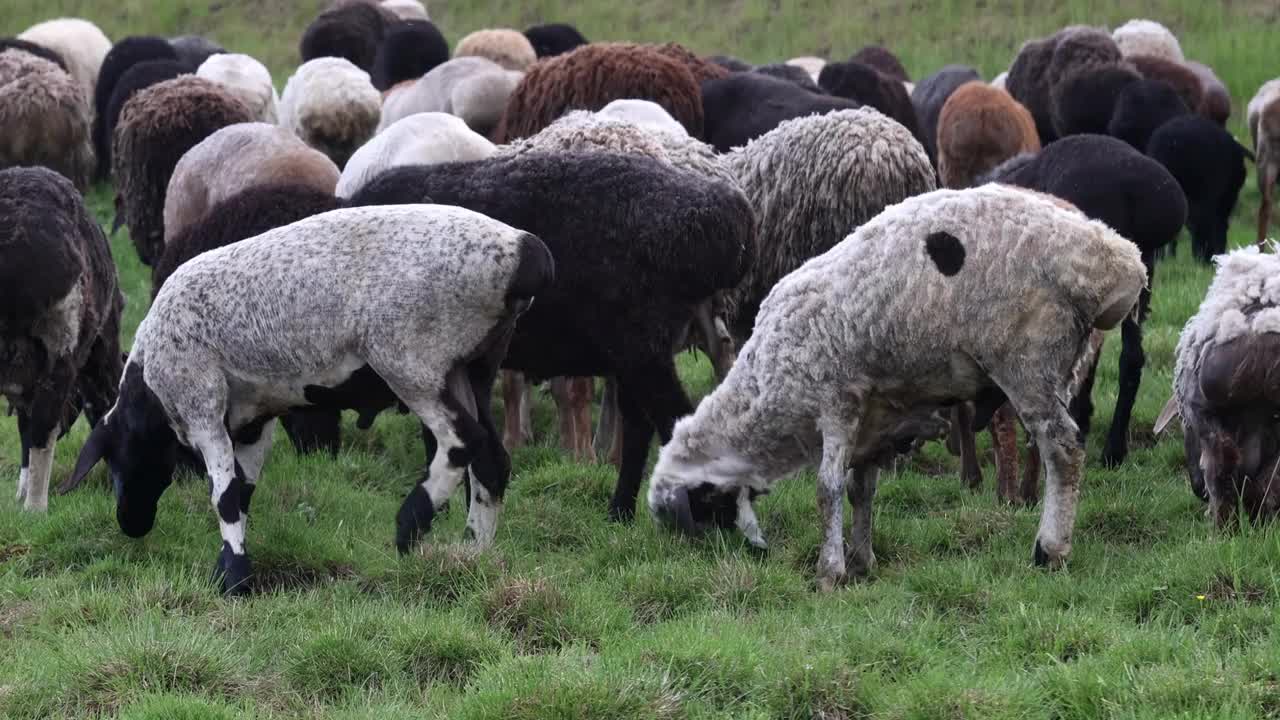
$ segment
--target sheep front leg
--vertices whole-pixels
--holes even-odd
[[[952,417],[952,424],[958,434],[958,442],[962,466],[962,478],[971,490],[976,491],[980,489],[982,484],[982,474],[977,455],[973,425],[974,419],[974,409],[968,402],[960,402],[953,408]]]
[[[190,437],[193,445],[202,455],[209,478],[211,502],[218,518],[222,547],[214,574],[215,580],[220,580],[223,593],[230,595],[246,594],[249,590],[248,582],[251,575],[251,564],[245,548],[246,521],[244,493],[244,472],[237,463],[232,442],[222,425],[218,425],[191,432]]]
[[[607,377],[605,383],[604,391],[602,395],[600,415],[593,442],[593,451],[596,457],[617,464],[621,445],[617,436],[620,432],[620,427],[617,391],[617,380],[613,377]]]
[[[489,410],[493,383],[496,376],[497,359],[491,365],[482,360],[472,364],[467,374],[455,373],[450,378],[450,394],[459,401],[458,424],[460,433],[466,440],[465,452],[469,461],[471,480],[468,484],[469,499],[468,516],[465,534],[480,547],[489,547],[494,541],[503,498],[510,474],[510,459],[501,444]]]
[[[1126,459],[1128,451],[1128,434],[1132,410],[1135,403],[1141,380],[1142,371],[1145,364],[1145,356],[1142,345],[1142,327],[1133,316],[1124,319],[1121,326],[1122,346],[1120,357],[1120,374],[1118,394],[1112,422],[1102,456],[1103,464],[1107,467],[1116,467]],[[1149,294],[1144,288],[1143,294]]]
[[[29,421],[25,412],[20,410],[17,413],[17,423],[19,432],[21,460],[16,496],[16,502],[22,504],[26,499],[29,476],[30,446],[31,447]]]
[[[860,465],[853,468],[847,490],[850,503],[852,507],[852,522],[847,550],[846,560],[852,574],[859,577],[868,576],[875,568],[876,561],[872,545],[872,531],[873,501],[877,486],[879,469],[873,466]]]
[[[1016,417],[1007,401],[993,415],[989,424],[989,430],[992,436],[995,451],[997,476],[997,499],[1006,503],[1015,505],[1019,502],[1015,492],[1019,454],[1017,443]]]
[[[30,428],[23,434],[22,445],[23,464],[19,476],[18,498],[26,511],[43,512],[47,510],[48,488],[53,466],[53,458],[56,441],[59,433],[59,428],[56,424],[47,432],[43,432],[38,428]]]
[[[824,540],[818,560],[817,577],[819,590],[826,592],[833,590],[845,581],[846,575],[843,535],[843,506],[847,477],[850,470],[850,450],[847,438],[840,433],[829,431],[823,431],[823,454],[818,476],[817,503],[824,530]]]
[[[1032,434],[1043,458],[1046,470],[1044,502],[1040,525],[1034,549],[1035,565],[1055,567],[1062,566],[1070,552],[1084,457],[1084,451],[1076,441],[1077,429],[1065,407],[1055,403],[1042,411],[1021,414],[1028,429]],[[1053,398],[1051,393],[1042,397]]]
[[[395,543],[399,554],[406,554],[430,529],[437,510],[442,508],[461,482],[470,459],[458,425],[458,419],[461,414],[457,401],[448,390],[439,395],[444,402],[439,402],[428,392],[410,394],[400,392],[392,385],[393,390],[419,418],[435,439],[438,446],[431,460],[426,477],[411,490],[397,514]]]
[[[251,499],[272,444],[277,421],[272,419],[252,427],[249,431],[237,434],[234,452],[242,477],[242,485],[240,493],[240,508],[247,521]]]

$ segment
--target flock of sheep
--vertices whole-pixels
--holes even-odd
[[[1017,504],[1044,501],[1034,560],[1056,566],[1069,555],[1102,331],[1121,326],[1120,389],[1102,460],[1121,463],[1144,360],[1140,335],[1156,262],[1186,225],[1196,257],[1218,260],[1217,279],[1178,343],[1175,393],[1161,421],[1181,414],[1191,483],[1221,524],[1241,505],[1255,519],[1278,509],[1280,458],[1280,260],[1262,251],[1280,159],[1280,80],[1265,84],[1247,109],[1254,149],[1243,148],[1224,128],[1232,101],[1209,67],[1185,60],[1175,36],[1158,23],[1136,19],[1114,31],[1076,25],[1024,45],[1005,74],[986,84],[973,68],[952,64],[913,84],[890,50],[869,46],[843,62],[806,57],[757,67],[731,57],[700,57],[677,44],[590,43],[568,24],[475,31],[451,49],[417,0],[337,0],[302,35],[300,65],[279,96],[264,65],[199,37],[126,37],[113,44],[87,20],[52,19],[0,46],[0,388],[17,414],[22,450],[18,498],[29,511],[46,509],[54,444],[82,412],[93,428],[62,491],[77,487],[100,460],[109,467],[121,530],[136,538],[153,528],[159,500],[180,464],[206,471],[223,542],[217,570],[228,593],[250,587],[245,524],[278,417],[299,452],[338,451],[341,410],[358,410],[361,429],[389,408],[421,419],[430,466],[397,513],[396,545],[403,553],[422,537],[461,482],[468,484],[467,536],[491,544],[510,473],[509,449],[531,439],[529,385],[551,381],[563,447],[579,458],[609,458],[620,468],[609,517],[633,518],[653,437],[662,443],[647,499],[654,517],[685,532],[736,526],[755,547],[767,545],[752,502],[793,470],[817,464],[823,543],[817,574],[825,589],[872,568],[871,509],[879,469],[924,442],[948,436],[970,484],[981,483],[972,435],[987,426],[995,437],[999,498]],[[106,237],[82,202],[90,182],[110,178],[116,189],[116,217],[153,273],[153,301],[126,356],[120,349],[121,294]],[[1226,252],[1227,223],[1253,157],[1263,193],[1256,248]],[[681,386],[672,356],[692,346],[711,356],[720,385],[694,409]],[[1025,426],[1033,453],[1019,482],[1016,422]],[[598,429],[591,424],[594,377],[606,378]],[[491,416],[491,394],[502,377],[504,429]],[[846,493],[854,516],[847,544],[841,528]]]

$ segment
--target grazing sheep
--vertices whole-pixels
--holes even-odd
[[[719,152],[727,152],[771,131],[787,120],[860,107],[858,103],[842,98],[810,92],[792,82],[756,73],[737,73],[723,79],[704,82],[702,89],[702,101],[706,115],[705,140]]]
[[[309,145],[326,154],[341,168],[354,151],[369,140],[377,131],[381,114],[381,96],[371,83],[369,74],[343,58],[324,57],[304,63],[287,82],[281,97],[280,125],[289,129]]]
[[[1115,64],[1121,60],[1121,54],[1109,34],[1099,29],[1080,26],[1073,26],[1063,29],[1051,36],[1025,43],[1011,65],[1006,81],[1006,90],[1029,110],[1035,120],[1042,146],[1057,138],[1052,119],[1051,94],[1053,86],[1069,75],[1091,66]]]
[[[724,157],[724,162],[738,180],[754,211],[757,245],[755,264],[727,296],[728,327],[733,337],[741,342],[751,335],[759,306],[777,282],[809,259],[824,252],[850,232],[892,204],[935,189],[934,172],[922,147],[902,126],[868,107],[791,120]]]
[[[445,162],[461,162],[484,159],[494,154],[496,147],[485,138],[471,130],[461,119],[445,113],[419,113],[399,120],[381,132],[354,153],[343,170],[336,186],[336,195],[341,198],[349,198],[376,176],[392,168],[408,165],[426,165]]]
[[[754,72],[790,81],[811,92],[825,94],[825,92],[817,82],[813,80],[809,74],[800,67],[784,63],[765,64],[750,70]]]
[[[165,236],[163,218],[166,191],[175,168],[184,154],[216,131],[226,126],[251,121],[248,108],[216,83],[192,76],[183,76],[148,87],[137,93],[125,104],[115,131],[112,156],[113,174],[116,179],[117,222],[123,221],[129,228],[131,238],[143,263],[149,265],[161,254]]]
[[[112,164],[112,146],[119,119],[125,105],[139,92],[160,83],[193,73],[193,69],[180,60],[147,60],[135,64],[127,69],[118,79],[114,86],[112,94],[106,106],[105,116],[102,120],[103,132],[107,141],[104,152],[107,170],[103,171],[104,176],[109,175]],[[112,233],[118,228],[118,222]]]
[[[826,59],[812,56],[801,56],[786,61],[786,64],[799,67],[809,74],[812,80],[817,83],[823,68],[827,63]]]
[[[524,33],[534,49],[538,58],[552,57],[566,53],[582,45],[588,44],[588,40],[572,25],[561,23],[551,23],[531,26]]]
[[[266,123],[248,122],[222,127],[184,153],[173,169],[164,198],[163,230],[165,246],[219,202],[254,186],[287,183],[310,188],[332,195],[340,175],[337,166],[322,153],[309,147],[286,129]]]
[[[1112,32],[1112,37],[1124,57],[1138,55],[1153,56],[1180,63],[1185,60],[1177,37],[1163,25],[1155,21],[1133,18]]]
[[[910,77],[900,60],[889,49],[876,45],[867,45],[850,57],[850,61],[859,62],[874,68],[883,74],[889,77],[904,83],[910,83]]]
[[[1140,152],[1144,153],[1152,133],[1160,126],[1174,118],[1186,115],[1191,112],[1174,89],[1164,81],[1143,79],[1130,84],[1122,90],[1117,99],[1105,133],[1124,141]]]
[[[207,38],[196,35],[182,35],[169,40],[180,60],[192,68],[197,68],[210,58],[216,55],[226,53],[226,49],[217,43]]]
[[[425,5],[418,0],[382,0],[380,6],[394,14],[401,20],[429,20],[429,14]]]
[[[1247,106],[1247,120],[1254,146],[1258,183],[1261,196],[1258,218],[1258,228],[1257,241],[1259,248],[1263,248],[1269,226],[1272,204],[1272,195],[1280,175],[1280,78],[1263,84]]]
[[[90,424],[95,423],[115,400],[120,370],[119,324],[123,303],[107,239],[70,181],[45,168],[9,168],[0,171],[0,321],[0,391],[16,414],[22,450],[16,500],[28,511],[46,510],[55,441],[70,428],[82,410]]]
[[[274,125],[278,120],[278,99],[269,70],[257,60],[247,55],[223,53],[211,56],[197,68],[196,75],[221,84],[228,92],[242,101],[249,109],[253,120]]]
[[[431,70],[449,60],[449,48],[446,39],[433,23],[425,20],[409,20],[395,23],[389,26],[386,35],[378,49],[371,76],[375,89],[385,91],[402,82],[419,79]]]
[[[0,38],[0,52],[7,50],[17,50],[31,54],[53,63],[64,72],[68,72],[67,63],[56,51],[28,41],[15,38]]]
[[[938,154],[937,147],[938,123],[942,109],[948,99],[960,86],[972,81],[981,81],[981,77],[974,67],[963,65],[948,65],[917,83],[911,95],[911,99],[920,129],[920,137],[931,162],[936,166]]]
[[[1081,134],[1105,134],[1114,113],[1118,98],[1127,87],[1144,79],[1137,71],[1123,63],[1086,66],[1070,73],[1050,89],[1050,112],[1055,134],[1058,138]]]
[[[496,142],[504,143],[532,135],[549,125],[570,109],[598,110],[613,100],[625,98],[650,100],[660,105],[686,128],[691,136],[702,137],[704,128],[703,105],[699,85],[691,71],[683,62],[669,57],[660,47],[628,44],[590,44],[531,66],[511,95],[501,121],[495,133]]]
[[[594,114],[601,119],[614,119],[626,122],[651,132],[669,133],[679,137],[689,137],[685,128],[660,106],[650,101],[630,99],[619,99],[611,102]],[[575,116],[583,111],[576,111],[566,116]]]
[[[944,104],[938,120],[938,171],[943,187],[962,189],[971,186],[978,177],[1020,153],[1032,153],[1040,150],[1040,143],[1031,114],[1006,92],[977,81],[971,81],[957,88]]]
[[[91,133],[91,109],[88,96],[72,76],[52,62],[21,50],[11,49],[0,52],[0,130],[0,168],[19,166],[44,166],[71,180],[82,193],[88,189],[94,167]]]
[[[163,60],[178,61],[178,56],[172,45],[165,38],[152,36],[128,36],[113,45],[102,62],[93,92],[94,117],[93,134],[93,145],[98,162],[94,177],[99,180],[105,179],[110,169],[110,147],[112,140],[112,129],[106,125],[107,111],[118,80],[132,67],[141,62],[152,60]]]
[[[306,28],[300,42],[299,51],[303,65],[315,59],[328,57],[346,59],[360,69],[368,73],[373,67],[378,48],[387,30],[388,18],[376,4],[358,1],[336,5],[317,16]]]
[[[1227,235],[1230,218],[1247,175],[1246,164],[1247,151],[1232,135],[1212,121],[1193,114],[1172,119],[1155,130],[1147,144],[1147,154],[1167,168],[1182,188],[1188,204],[1187,227],[1190,232],[1194,255],[1205,262],[1226,251]]]
[[[1195,494],[1209,503],[1209,514],[1220,529],[1232,528],[1238,506],[1254,521],[1274,516],[1280,506],[1280,425],[1276,424],[1280,403],[1277,368],[1280,346],[1280,257],[1247,247],[1216,258],[1217,272],[1196,314],[1188,320],[1175,349],[1174,390],[1184,434],[1185,462]]]
[[[294,407],[358,407],[372,395],[405,403],[428,427],[439,443],[427,477],[411,491],[397,517],[396,547],[404,554],[430,527],[434,510],[448,499],[469,468],[472,479],[468,531],[482,548],[491,544],[510,466],[488,415],[492,381],[518,315],[550,282],[553,270],[547,247],[528,233],[461,208],[417,205],[411,207],[339,209],[203,254],[182,265],[170,276],[138,329],[125,369],[117,402],[90,434],[70,480],[60,490],[73,489],[99,460],[106,459],[116,487],[118,525],[130,537],[141,537],[153,528],[159,498],[171,482],[178,445],[191,447],[203,457],[223,544],[216,569],[226,593],[246,593],[251,569],[244,541],[249,502],[271,444],[275,418]]]
[[[868,65],[855,61],[828,63],[823,69],[819,78],[819,85],[830,94],[852,100],[862,105],[872,107],[903,125],[923,144],[923,137],[910,96],[900,81],[883,73]]]
[[[417,81],[399,84],[387,93],[382,105],[379,132],[405,117],[423,112],[445,112],[459,117],[475,132],[488,138],[494,134],[508,103],[509,98],[523,76],[521,73],[506,70],[492,61],[478,57],[466,57],[447,61],[433,69]]]
[[[1040,445],[1048,468],[1047,491],[1033,556],[1037,565],[1061,565],[1069,555],[1083,461],[1073,420],[1058,399],[1092,328],[1113,328],[1133,307],[1146,278],[1136,248],[1102,224],[1042,196],[1000,186],[960,191],[941,190],[897,204],[779,282],[761,308],[756,329],[725,381],[677,424],[671,440],[662,448],[649,485],[649,507],[656,518],[691,534],[709,521],[738,526],[754,546],[766,544],[750,502],[780,479],[807,465],[819,463],[818,502],[824,538],[818,561],[818,586],[827,591],[846,579],[846,566],[860,576],[875,568],[871,539],[872,502],[879,469],[915,442],[940,432],[939,410],[995,390],[1010,396]],[[854,509],[847,559],[841,511],[846,491]]]
[[[730,75],[730,70],[699,56],[680,44],[671,42],[660,45],[646,46],[640,47],[651,47],[666,57],[680,62],[688,68],[697,82],[701,83],[708,80],[721,79]]]
[[[1200,107],[1193,110],[1225,127],[1227,121],[1231,115],[1232,103],[1230,92],[1210,67],[1202,63],[1187,60],[1186,67],[1196,74],[1201,83],[1202,99]]]
[[[17,38],[49,49],[58,55],[65,63],[58,63],[74,78],[85,94],[86,99],[93,97],[100,70],[106,56],[112,48],[111,42],[98,26],[87,20],[75,18],[60,18],[39,23],[22,32]]]
[[[616,376],[624,431],[621,469],[609,512],[614,519],[631,518],[652,436],[669,439],[672,424],[691,408],[677,377],[672,353],[689,324],[692,308],[717,292],[736,285],[751,262],[754,243],[751,209],[739,190],[723,183],[713,183],[650,158],[608,153],[529,153],[474,162],[394,169],[379,176],[351,199],[351,205],[417,202],[428,196],[438,203],[461,205],[537,234],[547,244],[556,262],[556,280],[520,320],[502,367],[524,373],[533,381],[555,377]]]
[[[1126,58],[1147,80],[1162,80],[1174,88],[1188,108],[1197,111],[1203,103],[1203,87],[1199,76],[1183,63],[1172,61],[1157,57],[1137,55]]]
[[[472,32],[460,40],[454,50],[454,57],[478,56],[491,60],[508,70],[523,72],[535,62],[538,58],[529,40],[521,32],[511,29],[483,29]]]
[[[1127,456],[1130,418],[1141,380],[1145,357],[1142,345],[1142,325],[1149,306],[1157,252],[1175,240],[1188,214],[1188,204],[1174,176],[1159,164],[1117,139],[1095,135],[1079,135],[1054,142],[1030,159],[1015,158],[981,180],[1006,183],[1046,193],[1070,202],[1088,217],[1105,223],[1137,248],[1148,275],[1136,315],[1123,318],[1118,395],[1102,458],[1107,467],[1120,464]],[[1072,399],[1072,412],[1081,430],[1081,443],[1088,431],[1092,409],[1091,398],[1094,368],[1090,368],[1079,395]]]

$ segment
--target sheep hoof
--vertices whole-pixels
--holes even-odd
[[[1117,443],[1114,445],[1110,442],[1108,442],[1102,454],[1102,462],[1105,468],[1113,469],[1121,465],[1127,457],[1127,446],[1123,443]]]
[[[424,487],[420,484],[415,486],[402,505],[397,514],[396,545],[399,554],[406,555],[430,529],[435,512],[432,502]]]
[[[844,584],[845,576],[829,575],[823,575],[818,578],[817,583],[817,588],[820,593],[830,593],[834,591]]]
[[[213,574],[213,580],[219,584],[222,593],[227,596],[240,596],[248,594],[250,590],[249,581],[252,573],[250,560],[246,554],[236,555],[225,541]]]
[[[634,506],[625,506],[618,504],[611,504],[608,513],[608,520],[612,522],[630,523],[634,520],[635,512]]]

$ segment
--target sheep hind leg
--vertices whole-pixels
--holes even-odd
[[[465,379],[455,375],[451,380],[451,393],[460,400],[461,408],[460,417],[462,422],[475,418],[466,432],[472,439],[467,448],[470,458],[468,489],[469,505],[465,535],[481,547],[488,547],[493,543],[503,500],[511,469],[510,458],[501,443],[491,412],[491,397],[499,366],[507,347],[506,343],[502,343],[486,356],[482,356],[468,365]]]
[[[1141,380],[1142,371],[1145,364],[1145,357],[1142,345],[1142,327],[1137,319],[1130,315],[1121,324],[1122,346],[1120,357],[1120,376],[1117,400],[1102,457],[1103,464],[1107,467],[1115,467],[1124,461],[1128,452],[1128,435],[1132,410],[1135,403]],[[1149,297],[1149,290],[1142,290],[1143,297]]]
[[[242,475],[242,484],[239,501],[240,507],[247,520],[251,499],[261,474],[262,469],[272,446],[277,421],[272,418],[250,426],[236,435],[234,446],[234,454]]]
[[[635,506],[650,445],[656,431],[661,444],[670,441],[675,423],[680,418],[692,412],[692,406],[681,385],[672,358],[667,356],[656,360],[642,369],[629,371],[618,376],[620,409],[622,418],[622,462],[619,473],[619,479],[610,507],[610,518],[616,520],[628,520],[634,517]]]
[[[829,592],[845,582],[847,576],[843,532],[843,504],[846,492],[847,479],[851,472],[852,444],[845,428],[824,428],[822,459],[818,474],[817,503],[822,524],[824,537],[817,564],[817,584],[820,591]]]
[[[53,456],[59,429],[56,423],[48,432],[43,432],[38,428],[29,431],[29,441],[24,443],[24,454],[26,463],[20,472],[20,483],[19,494],[22,498],[24,511],[43,512],[47,509],[49,483],[53,467]],[[23,484],[23,474],[25,474],[25,488]]]
[[[618,394],[620,419],[623,432],[621,462],[615,491],[609,505],[608,518],[612,521],[628,522],[634,518],[636,501],[650,447],[655,431],[653,424],[646,418],[641,405],[633,396],[633,392],[627,385],[620,382]]]
[[[528,391],[528,384],[523,374],[515,371],[503,371],[502,376],[503,384],[504,420],[503,445],[510,452],[522,446],[531,440],[531,432],[526,434],[525,416],[531,413]]]
[[[992,436],[995,454],[997,477],[997,499],[1009,504],[1018,504],[1018,499],[1015,492],[1019,454],[1017,440],[1016,417],[1007,401],[993,415],[989,424],[989,430]]]
[[[15,499],[18,504],[22,504],[26,500],[29,477],[29,470],[31,443],[30,434],[30,421],[25,412],[20,410],[16,413],[19,433],[21,459],[17,490]]]
[[[596,457],[593,449],[591,411],[596,381],[591,377],[579,377],[570,379],[569,396],[573,412],[574,434],[574,458],[580,462],[594,462]]]
[[[1070,552],[1084,458],[1084,452],[1076,440],[1077,429],[1067,409],[1055,400],[1056,394],[1051,387],[1042,389],[1016,397],[1010,396],[1043,458],[1046,471],[1044,500],[1039,528],[1034,548],[1034,562],[1040,566],[1061,566]]]
[[[860,465],[853,468],[847,487],[848,498],[851,505],[852,520],[846,554],[846,563],[849,571],[853,576],[864,577],[874,571],[876,562],[872,544],[872,505],[878,481],[879,469],[873,466]]]
[[[597,459],[605,459],[617,465],[619,461],[620,444],[618,436],[620,432],[617,381],[613,376],[606,379],[601,401],[600,416],[593,442],[593,450]]]
[[[1267,236],[1272,208],[1273,193],[1277,180],[1277,176],[1280,172],[1280,165],[1271,161],[1269,153],[1261,153],[1258,162],[1258,176],[1262,197],[1258,213],[1257,244],[1260,250],[1265,250]]]
[[[973,407],[967,403],[962,402],[957,404],[953,409],[952,416],[952,424],[958,434],[961,462],[961,479],[975,492],[981,488],[983,479],[981,469],[977,457],[975,435],[973,427],[974,413]]]

